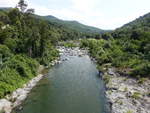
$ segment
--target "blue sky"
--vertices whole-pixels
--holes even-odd
[[[26,0],[31,8],[34,8],[36,12],[34,13],[41,15],[52,15],[57,17],[61,19],[68,20],[76,20],[84,24],[101,28],[102,29],[114,29],[119,27],[149,12],[150,12],[150,0]],[[0,0],[0,7],[14,7],[17,3],[20,0]]]

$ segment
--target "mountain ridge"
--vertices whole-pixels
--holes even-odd
[[[75,20],[63,20],[51,15],[43,16],[36,15],[38,16],[36,17],[52,22],[54,22],[67,27],[73,30],[85,33],[104,33],[106,31],[108,30],[104,30],[91,26],[85,25]]]

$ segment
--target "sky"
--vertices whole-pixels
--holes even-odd
[[[52,15],[61,19],[66,20],[75,20],[87,25],[94,26],[103,29],[115,29],[139,17],[139,16],[143,16],[145,14],[150,12],[150,0],[24,0],[27,1],[28,5],[29,8],[33,8],[35,9],[35,13],[43,16],[48,15]],[[19,0],[0,0],[0,7],[15,7]]]

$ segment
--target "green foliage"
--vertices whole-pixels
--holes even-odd
[[[5,68],[1,70],[0,73],[0,98],[5,96],[5,95],[10,93],[16,89],[17,88],[23,85],[25,82],[23,79],[15,69],[7,68]]]
[[[49,45],[46,46],[48,46],[44,52],[43,53],[41,58],[38,58],[38,61],[42,64],[47,65],[45,66],[50,66],[50,62],[56,59],[59,55],[58,49],[57,51],[53,46]]]
[[[110,82],[111,78],[109,75],[103,75],[103,79],[106,84],[108,84]]]
[[[102,38],[107,40],[113,37],[111,35],[110,33],[104,33],[103,35],[102,33]]]
[[[134,39],[132,38],[126,37],[118,39],[119,38],[107,38],[107,40],[101,39],[100,40],[88,39],[81,40],[80,48],[81,47],[88,47],[91,55],[93,57],[97,60],[98,65],[100,65],[101,69],[102,72],[103,68],[103,66],[101,65],[109,63],[113,66],[117,67],[117,68],[121,69],[120,71],[124,72],[131,75],[136,76],[138,75],[147,77],[150,76],[150,56],[149,58],[150,52],[149,53],[150,48],[149,44],[150,40],[150,34],[144,31],[141,31],[137,37],[141,37],[139,38]]]
[[[5,67],[9,67],[16,70],[21,76],[29,78],[36,75],[36,72],[38,64],[36,61],[32,59],[22,55],[16,55],[12,57],[9,61],[5,62]]]
[[[147,81],[147,78],[139,78],[138,83],[141,84],[142,84]]]
[[[57,58],[59,54],[54,45],[56,45],[59,40],[63,39],[63,37],[67,39],[67,37],[64,37],[63,32],[64,34],[63,28],[59,28],[58,26],[52,25],[49,23],[40,19],[35,18],[33,15],[31,10],[26,12],[25,13],[24,6],[25,5],[21,0],[19,8],[21,9],[21,11],[17,8],[13,8],[6,12],[7,11],[0,10],[0,98],[5,96],[5,95],[10,93],[16,89],[20,87],[25,83],[32,78],[37,75],[37,71],[40,63],[40,64],[49,66],[50,62],[56,58]]]
[[[65,28],[70,29],[74,32],[78,33],[82,33],[81,32],[86,34],[90,33],[88,34],[95,34],[95,32],[97,36],[98,33],[102,33],[106,31],[93,27],[84,25],[76,21],[65,21],[52,16],[38,16],[38,17],[43,19],[46,20],[47,20],[52,23],[56,23],[55,24],[63,26]]]
[[[10,49],[11,49],[12,52],[15,52],[17,48],[17,40],[16,39],[8,38],[4,41],[4,45],[5,45]]]
[[[36,76],[37,72],[37,69],[39,66],[38,62],[24,55],[16,55],[12,57],[8,60],[9,61],[4,62],[4,65],[2,69],[1,67],[0,76],[0,98],[6,95],[7,94],[11,93],[11,92],[20,87],[26,82],[35,76]]]
[[[24,0],[20,0],[18,4],[18,6],[23,13],[26,9],[27,7],[27,5]]]
[[[78,47],[76,46],[78,45],[73,42],[61,42],[60,46],[63,46],[69,48]]]
[[[0,43],[0,60],[3,62],[7,61],[13,54],[12,54],[10,50],[6,45],[1,45]]]
[[[134,92],[132,96],[131,97],[135,99],[140,99],[141,98],[141,94],[138,92]]]
[[[134,67],[133,70],[132,74],[136,75],[137,74],[143,76],[148,76],[150,73],[150,62],[149,61],[145,62],[143,61],[142,63]]]
[[[133,111],[129,110],[125,113],[133,113]]]

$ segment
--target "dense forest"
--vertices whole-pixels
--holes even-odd
[[[0,97],[2,97],[9,93],[10,93],[16,89],[16,88],[20,87],[29,80],[35,76],[36,76],[39,65],[40,64],[49,65],[50,62],[58,56],[58,52],[54,47],[54,43],[55,43],[51,35],[55,35],[55,32],[47,22],[36,19],[31,15],[35,12],[34,11],[33,9],[25,9],[27,8],[27,4],[25,4],[25,2],[21,0],[18,4],[18,8],[13,8],[8,11],[1,10],[0,13]]]
[[[24,0],[20,0],[16,8],[4,8],[0,10],[0,98],[5,96],[5,95],[10,93],[19,87],[20,87],[25,83],[32,78],[37,75],[37,71],[40,64],[46,66],[50,66],[50,62],[57,58],[59,56],[58,52],[55,47],[56,45],[59,41],[72,40],[81,38],[85,36],[86,38],[86,35],[77,31],[75,31],[57,23],[51,22],[50,21],[39,18],[34,13],[34,9],[27,9],[27,5],[28,6]]]
[[[98,68],[102,71],[104,71],[107,67],[112,66],[117,68],[118,72],[122,73],[126,75],[130,75],[136,77],[150,77],[150,13],[139,18],[134,21],[127,24],[122,27],[115,30],[110,33],[104,33],[99,39],[99,40],[92,39],[86,40],[82,40],[81,47],[88,47],[92,57],[94,57],[98,62]]]

